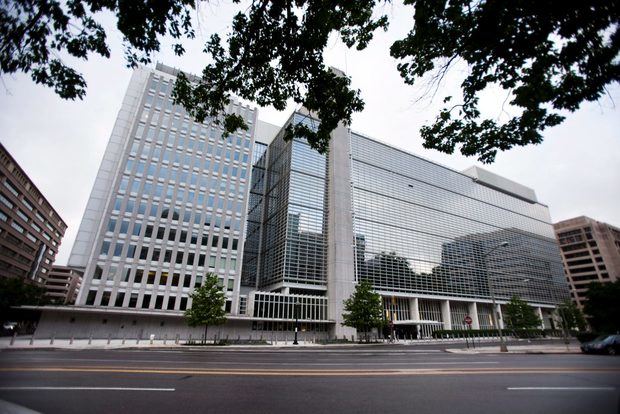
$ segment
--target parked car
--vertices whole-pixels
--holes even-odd
[[[581,345],[582,352],[587,353],[602,353],[612,355],[616,355],[620,354],[620,335],[602,335],[591,341]]]

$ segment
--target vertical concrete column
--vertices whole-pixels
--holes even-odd
[[[441,310],[444,329],[448,330],[452,329],[451,318],[450,308],[450,304],[449,300],[445,300],[441,302]]]
[[[501,305],[499,304],[496,305],[496,310],[498,319],[498,323],[500,328],[503,329],[505,328],[503,315],[502,312]]]
[[[353,294],[355,281],[353,244],[354,240],[352,210],[351,177],[350,144],[349,131],[341,122],[331,135],[327,163],[327,192],[328,198],[327,207],[327,273],[328,317],[335,322],[331,329],[330,333],[338,337],[356,335],[356,331],[354,328],[342,326],[343,319],[342,315],[344,308],[343,301]]]
[[[545,329],[544,316],[542,312],[542,311],[541,307],[536,307],[537,314],[541,321],[541,325],[540,327],[541,329]]]
[[[480,327],[477,308],[477,304],[476,302],[472,302],[468,304],[468,309],[469,315],[472,319],[472,329],[480,329]]]
[[[418,298],[411,298],[409,299],[409,303],[410,319],[413,320],[420,320],[419,305],[419,303]]]

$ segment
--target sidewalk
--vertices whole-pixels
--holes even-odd
[[[513,354],[580,354],[581,352],[579,345],[570,344],[568,345],[559,345],[555,344],[549,345],[534,344],[532,345],[508,345],[508,353]],[[458,354],[500,354],[499,345],[489,346],[471,348],[456,348],[446,349],[446,352]]]
[[[286,347],[318,347],[323,345],[310,342],[299,341],[299,345],[293,345],[291,341],[282,341],[266,344],[238,344],[216,345],[200,346],[184,345],[185,340],[180,340],[177,344],[174,338],[165,340],[161,339],[150,340],[149,338],[137,340],[136,338],[129,338],[125,340],[119,339],[75,339],[72,341],[69,339],[37,339],[31,340],[30,337],[24,338],[16,338],[12,345],[10,338],[0,338],[0,350],[11,350],[70,349],[74,350],[97,349],[171,349],[186,350],[190,349],[239,348],[263,348]]]

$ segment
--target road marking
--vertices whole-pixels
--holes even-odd
[[[519,391],[538,390],[547,391],[545,390],[558,391],[613,391],[616,389],[613,387],[509,387],[506,389],[513,391]]]
[[[133,363],[152,363],[171,364],[232,365],[237,365],[241,366],[245,365],[286,366],[333,366],[362,365],[464,365],[472,365],[499,364],[499,361],[470,361],[459,359],[450,359],[431,362],[388,361],[384,362],[294,362],[254,362],[232,361],[184,361],[162,360],[142,360],[114,359],[113,362],[118,363],[124,362]],[[112,362],[109,359],[70,358],[66,360],[70,362]],[[39,362],[48,361],[57,362],[59,359],[47,358],[36,358],[26,359],[21,359],[13,360],[10,362],[28,362],[35,361]]]
[[[154,391],[171,392],[175,391],[175,388],[138,388],[116,387],[61,387],[39,386],[32,386],[28,387],[0,387],[0,390],[67,390],[84,390],[107,391]]]
[[[81,372],[104,373],[151,374],[184,375],[241,376],[399,376],[442,375],[471,375],[532,374],[588,373],[620,373],[620,369],[608,368],[549,368],[545,369],[537,368],[465,368],[461,369],[455,368],[438,368],[369,370],[357,369],[307,370],[295,369],[281,370],[259,369],[161,369],[147,368],[99,367],[18,367],[14,368],[0,368],[0,372]]]

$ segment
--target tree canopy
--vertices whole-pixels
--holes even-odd
[[[226,322],[225,311],[224,307],[226,298],[223,288],[219,284],[217,275],[210,273],[206,275],[203,285],[195,289],[190,295],[192,302],[191,307],[185,311],[185,318],[188,325],[193,327],[205,325],[205,330],[204,335],[206,340],[208,326],[220,325]]]
[[[380,295],[373,291],[371,282],[364,280],[355,286],[355,290],[350,297],[344,301],[343,325],[352,327],[366,334],[373,328],[383,326],[384,322],[382,301]]]
[[[507,327],[514,330],[539,328],[541,324],[541,321],[534,308],[530,306],[524,301],[517,296],[513,296],[510,301],[506,305],[504,315],[504,320]]]
[[[584,307],[584,312],[593,330],[600,333],[615,333],[620,331],[620,281],[614,281],[616,282],[606,283],[593,282],[588,285],[588,290],[586,293],[586,301]]]
[[[46,290],[45,288],[24,283],[23,279],[17,278],[0,277],[0,314],[6,315],[11,312],[11,307],[27,305],[45,305],[50,302],[49,297],[46,296]]]
[[[576,329],[580,331],[585,331],[586,327],[586,322],[583,314],[579,308],[569,298],[559,305],[558,310],[558,314],[561,320],[562,328],[567,330]]]
[[[583,102],[598,100],[609,84],[620,80],[618,57],[620,50],[620,0],[585,0],[577,2],[518,0],[508,2],[461,0],[405,0],[413,15],[412,29],[404,38],[394,42],[389,50],[405,83],[414,84],[430,73],[432,84],[439,83],[454,64],[461,62],[467,66],[467,74],[461,85],[462,97],[444,97],[445,105],[432,124],[420,128],[425,147],[451,153],[458,149],[465,155],[477,155],[482,162],[492,162],[498,150],[543,142],[542,131],[563,122],[566,111],[575,111]],[[302,104],[322,120],[316,131],[302,124],[288,127],[287,137],[302,136],[318,151],[326,151],[331,131],[341,122],[349,125],[353,113],[365,107],[358,90],[351,89],[349,78],[325,66],[323,55],[331,35],[336,34],[348,48],[365,49],[378,29],[387,30],[388,17],[378,12],[383,1],[311,1],[307,0],[283,1],[253,0],[245,9],[234,16],[230,32],[224,40],[218,33],[211,36],[203,50],[211,57],[196,84],[182,75],[175,86],[174,98],[200,121],[221,114],[233,95],[282,110],[289,100]],[[117,2],[113,0],[68,0],[64,6],[53,0],[2,0],[0,10],[0,73],[27,72],[37,82],[53,87],[60,96],[71,99],[83,97],[85,84],[79,73],[61,62],[56,51],[85,59],[90,52],[109,56],[104,30],[94,17],[97,12],[108,9],[117,16],[119,29],[124,37],[128,64],[148,63],[152,53],[160,49],[158,37],[166,34],[175,39],[194,36],[190,14],[195,2],[191,0]],[[518,114],[502,122],[482,114],[479,105],[481,93],[493,87],[501,89]],[[221,119],[227,133],[247,127],[239,116],[230,113]],[[185,51],[178,42],[173,47],[178,55]]]

